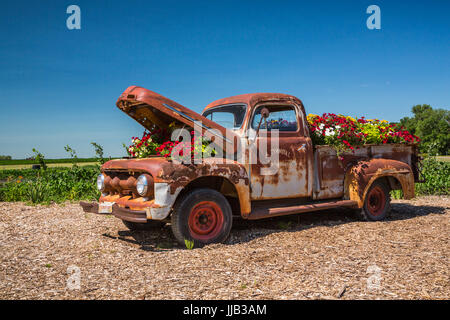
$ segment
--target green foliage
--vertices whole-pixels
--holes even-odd
[[[184,240],[185,244],[185,245],[188,250],[192,250],[194,247],[194,241],[186,239]]]
[[[401,199],[403,198],[403,194],[402,190],[398,189],[399,190],[391,190],[390,194],[392,199]]]
[[[65,151],[69,153],[71,160],[72,158],[72,163],[74,167],[77,167],[78,158],[75,150],[73,149],[68,145],[67,145],[64,147]]]
[[[46,170],[47,168],[47,167],[44,156],[37,150],[34,147],[32,150],[35,155],[35,159],[39,164],[40,165],[42,170]]]
[[[40,179],[37,180],[28,182],[27,190],[26,192],[26,196],[27,196],[29,201],[30,201],[34,204],[43,202],[45,197],[46,189],[46,185],[42,183]]]
[[[450,162],[437,161],[434,156],[427,156],[422,163],[421,170],[421,175],[425,182],[416,184],[416,195],[450,195]]]
[[[89,166],[77,167],[69,168],[49,168],[45,171],[28,169],[16,170],[8,170],[0,171],[0,180],[6,181],[0,184],[0,201],[19,201],[37,203],[60,203],[69,200],[97,200],[100,195],[96,187],[96,180],[97,176],[100,172],[98,166]]]
[[[400,120],[400,124],[404,126],[407,130],[421,138],[421,142],[420,147],[422,152],[428,152],[431,146],[434,150],[434,153],[441,155],[446,155],[450,154],[450,111],[443,109],[434,109],[429,105],[426,104],[422,105],[417,105],[412,108],[413,118],[405,117]]]
[[[104,154],[103,147],[100,145],[94,142],[91,142],[91,144],[94,148],[97,158],[100,163],[100,164],[104,164],[107,160],[104,158]]]
[[[122,143],[123,148],[124,148],[126,153],[129,154],[128,146],[124,143]]]
[[[13,158],[10,156],[0,155],[0,160],[10,160]]]

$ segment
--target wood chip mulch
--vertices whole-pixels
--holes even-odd
[[[449,269],[450,235],[449,229],[450,197],[419,197],[411,201],[393,200],[391,217],[385,222],[359,222],[351,210],[330,210],[262,221],[235,221],[230,239],[226,244],[212,245],[199,249],[187,250],[176,243],[168,225],[157,232],[131,232],[117,218],[84,213],[77,204],[42,206],[30,206],[20,203],[0,203],[0,299],[450,299],[450,273]],[[80,277],[78,290],[72,276],[78,269]]]

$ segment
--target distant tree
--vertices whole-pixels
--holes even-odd
[[[10,160],[13,158],[11,156],[7,155],[0,155],[0,160]]]
[[[400,124],[413,134],[417,135],[421,140],[421,152],[432,152],[436,154],[445,155],[450,154],[450,111],[443,109],[433,109],[430,105],[425,104],[413,106],[412,111],[414,115],[413,117],[405,117],[400,120]]]

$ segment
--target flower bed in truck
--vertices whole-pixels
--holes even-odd
[[[310,136],[314,145],[331,145],[336,151],[339,154],[345,151],[352,151],[363,145],[394,144],[412,144],[417,143],[421,140],[416,136],[411,134],[401,126],[390,123],[385,120],[357,118],[329,113],[325,113],[321,116],[310,113],[307,117],[310,132]]]
[[[183,151],[185,150],[185,146],[188,144],[191,151],[191,157],[197,156],[200,153],[204,153],[215,154],[214,150],[209,146],[210,141],[202,137],[194,135],[194,131],[190,131],[191,137],[191,142],[173,141],[171,139],[171,134],[175,127],[171,126],[169,130],[156,129],[148,131],[144,131],[142,137],[131,137],[132,144],[126,148],[128,155],[135,158],[146,158],[152,156],[162,156],[166,158],[170,157],[173,150],[178,151],[180,156],[183,156]]]

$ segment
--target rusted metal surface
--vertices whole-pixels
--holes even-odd
[[[253,209],[248,218],[250,220],[254,220],[279,216],[317,211],[322,210],[341,207],[356,207],[358,202],[351,200],[332,200],[334,201],[321,202],[297,205],[278,207],[270,207],[266,206]]]
[[[245,135],[254,109],[258,106],[263,103],[268,104],[274,103],[279,104],[296,105],[299,109],[301,114],[304,115],[305,111],[303,104],[301,100],[294,96],[289,95],[280,93],[254,93],[248,94],[238,95],[230,97],[217,100],[211,103],[206,106],[202,113],[208,110],[222,105],[235,104],[244,104],[248,106],[247,113],[245,117],[242,125],[240,129],[235,132],[241,137]],[[307,131],[305,130],[303,135],[307,136]]]
[[[124,91],[117,101],[117,107],[148,129],[152,129],[155,125],[162,128],[168,128],[172,122],[186,125],[192,128],[194,127],[194,121],[199,121],[202,125],[202,134],[209,138],[213,137],[222,141],[226,150],[230,150],[237,147],[230,142],[236,135],[230,130],[229,130],[193,111],[159,94],[141,87],[135,86],[131,86]],[[222,134],[218,136],[212,133],[212,129],[217,130]]]
[[[146,201],[146,198],[142,197],[138,197],[134,198],[133,197],[128,195],[124,196],[119,195],[115,194],[117,195],[109,195],[101,196],[99,200],[101,202],[110,202],[118,204],[120,207],[127,208],[134,210],[143,210],[153,205],[154,203],[154,199],[151,199]]]
[[[99,204],[94,202],[80,202],[80,206],[82,207],[84,212],[106,215],[113,215],[120,219],[132,222],[143,223],[147,222],[147,216],[145,210],[128,209],[121,206],[117,204],[112,205],[111,213],[99,213]]]
[[[137,210],[148,207],[154,207],[154,199],[150,199],[146,201],[136,193],[131,192],[126,189],[120,189],[122,185],[128,187],[129,175],[137,178],[140,174],[147,173],[151,174],[155,184],[166,184],[169,188],[167,197],[174,195],[189,184],[197,179],[204,177],[220,177],[229,181],[236,189],[241,209],[241,213],[245,215],[249,213],[251,209],[249,194],[249,179],[246,170],[244,166],[234,161],[228,160],[224,163],[223,159],[218,159],[212,158],[206,159],[200,164],[178,164],[161,157],[144,159],[125,159],[111,160],[103,165],[102,171],[106,177],[122,177],[124,182],[115,182],[114,194],[109,194],[100,198],[100,202],[114,202],[123,207],[127,207]]]
[[[99,206],[98,203],[90,202],[84,202],[82,201],[79,203],[81,207],[82,207],[84,212],[91,213],[98,213]]]
[[[384,145],[369,145],[363,146],[353,152],[345,153],[341,155],[343,159],[339,160],[334,149],[328,146],[317,146],[315,152],[315,165],[316,171],[315,178],[314,199],[323,199],[340,197],[344,196],[344,180],[346,173],[356,166],[360,166],[371,159],[380,160],[370,163],[385,164],[391,163],[390,160],[395,160],[394,165],[397,165],[397,162],[406,164],[414,178],[414,173],[410,166],[415,163],[414,157],[415,153],[415,147],[410,145],[390,144]],[[380,161],[384,158],[387,162]]]
[[[366,194],[373,182],[378,179],[387,179],[386,183],[393,185],[397,182],[402,190],[405,199],[409,199],[414,197],[414,175],[410,167],[407,163],[396,160],[388,159],[371,159],[366,161],[361,161],[346,172],[344,184],[345,192],[345,197],[358,202],[359,207],[363,206]]]
[[[297,98],[289,95],[276,93],[257,93],[237,96],[218,100],[208,105],[203,112],[221,105],[238,104],[247,104],[248,110],[242,125],[237,134],[248,137],[251,131],[251,122],[256,108],[268,108],[274,110],[280,107],[293,107],[297,116],[297,132],[279,132],[278,147],[273,151],[277,153],[276,173],[271,174],[266,173],[272,169],[274,163],[265,164],[261,163],[259,149],[257,154],[245,150],[248,162],[244,163],[250,176],[251,200],[257,200],[302,197],[311,196],[312,192],[313,163],[312,150],[312,145],[308,130],[303,103]],[[252,141],[247,138],[247,143],[257,148],[261,142],[267,144],[267,157],[272,158],[271,133],[267,132],[265,137],[258,136]]]
[[[267,164],[262,165],[259,152],[257,159],[251,159],[250,171],[251,189],[251,200],[257,200],[287,198],[307,197],[311,195],[312,185],[310,184],[312,168],[312,163],[309,156],[312,152],[312,145],[311,140],[304,129],[307,125],[304,118],[304,111],[300,100],[294,98],[286,95],[274,94],[270,99],[268,95],[260,94],[255,94],[248,97],[252,112],[249,112],[247,130],[251,130],[251,119],[254,115],[254,111],[258,108],[266,108],[273,112],[280,108],[284,108],[288,107],[295,111],[297,124],[297,131],[278,132],[278,145],[275,149],[272,146],[273,139],[270,130],[264,135],[258,135],[253,143],[258,146],[262,143],[267,145],[267,158],[272,158],[272,152],[276,152],[275,158],[278,162],[275,165],[272,161]],[[267,175],[268,170],[273,172]]]
[[[123,220],[138,223],[145,223],[147,222],[147,218],[146,211],[142,211],[127,209],[121,207],[115,204],[114,203],[112,210],[112,214],[116,217]]]
[[[206,159],[200,164],[180,164],[162,157],[152,157],[144,159],[123,159],[109,161],[102,166],[102,172],[105,176],[105,192],[99,202],[114,202],[113,213],[120,218],[126,217],[130,211],[137,212],[139,221],[150,219],[162,220],[167,218],[176,200],[182,192],[194,186],[211,187],[208,183],[222,184],[214,187],[228,197],[237,197],[242,217],[252,219],[319,210],[341,206],[362,207],[368,189],[375,180],[384,178],[391,188],[402,188],[405,198],[414,197],[414,183],[418,178],[416,146],[399,145],[365,146],[352,153],[343,153],[343,159],[338,158],[334,149],[328,146],[313,146],[310,138],[303,104],[297,97],[276,93],[261,93],[241,95],[215,101],[207,106],[204,111],[223,105],[234,104],[246,104],[247,110],[242,126],[232,132],[214,122],[175,102],[149,90],[134,86],[127,89],[118,99],[116,106],[150,130],[155,126],[166,128],[173,122],[190,127],[194,127],[194,121],[200,121],[205,125],[202,132],[208,137],[208,128],[218,130],[223,136],[244,141],[238,148],[243,148],[244,158],[238,161],[213,158]],[[258,107],[274,108],[287,106],[294,108],[297,118],[297,130],[293,132],[279,132],[278,148],[271,151],[273,141],[270,130],[266,135],[251,136],[251,122]],[[267,174],[272,164],[264,164],[249,151],[251,146],[256,149],[261,141],[267,141],[267,155],[270,159],[274,151],[278,158],[276,173]],[[151,187],[145,198],[137,194],[136,181],[141,174],[147,174]],[[268,199],[275,201],[298,201],[290,205],[267,203]],[[86,210],[98,211],[98,206],[83,205]],[[236,152],[239,145],[234,145],[232,151]],[[229,148],[229,141],[224,144]]]
[[[279,145],[276,151],[278,159],[277,169],[271,174],[265,174],[273,164],[261,164],[259,158],[251,164],[251,200],[257,200],[302,197],[306,197],[310,196],[309,180],[310,174],[309,166],[313,166],[308,156],[311,152],[312,146],[310,139],[299,135],[295,133],[284,135],[280,134],[279,141]],[[267,138],[258,137],[255,143],[259,143],[261,140],[268,145],[268,149],[271,150],[270,134]],[[303,144],[305,147],[300,149]]]

